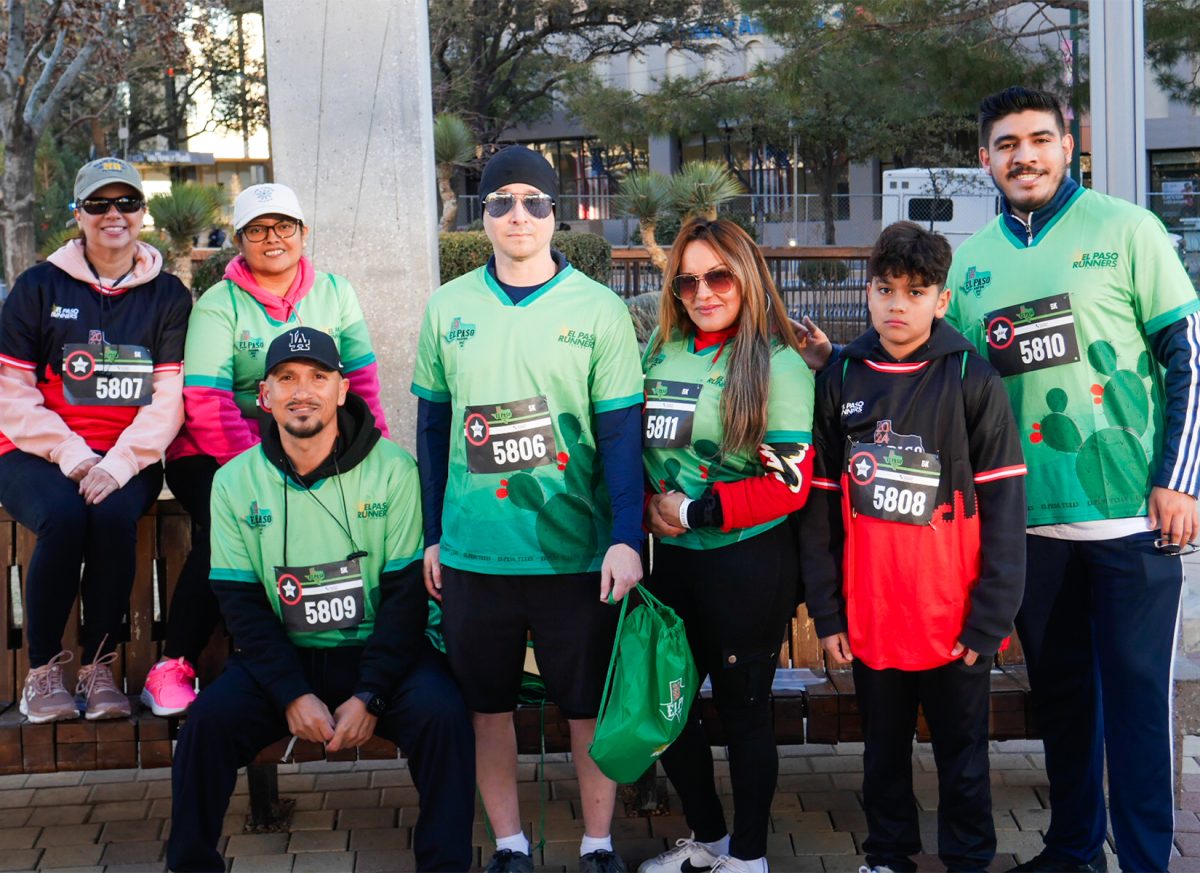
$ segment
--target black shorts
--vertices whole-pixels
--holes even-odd
[[[588,719],[597,717],[620,608],[600,602],[600,573],[507,576],[460,570],[442,565],[443,630],[451,668],[462,689],[469,710],[481,713],[509,712],[516,708],[526,650],[527,631],[531,632],[537,662],[550,701],[556,703],[567,718]]]

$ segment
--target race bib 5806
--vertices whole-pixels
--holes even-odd
[[[551,414],[545,396],[537,397],[491,405],[469,406],[465,408],[464,431],[468,469],[473,473],[501,473],[527,469],[551,463],[557,454]]]

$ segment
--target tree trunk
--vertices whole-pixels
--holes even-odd
[[[834,194],[835,185],[834,170],[830,170],[823,175],[820,195],[824,219],[825,245],[834,245],[836,241]]]
[[[0,182],[0,191],[3,195],[0,205],[0,231],[4,254],[4,276],[10,288],[19,274],[34,264],[36,257],[36,243],[34,222],[36,141],[23,123],[5,137],[4,169]]]
[[[454,169],[453,164],[442,164],[437,170],[440,197],[442,201],[442,215],[439,229],[442,233],[454,230],[458,209],[457,196],[452,187],[452,180]]]
[[[665,274],[667,263],[667,257],[661,246],[656,241],[655,237],[656,221],[643,219],[638,221],[642,243],[646,249],[650,260],[654,267]]]
[[[193,277],[193,272],[191,256],[191,250],[190,245],[186,253],[177,253],[172,256],[171,261],[171,272],[191,291]]]

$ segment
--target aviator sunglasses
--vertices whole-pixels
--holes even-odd
[[[696,295],[702,281],[714,294],[723,295],[730,293],[736,287],[736,280],[731,270],[726,267],[717,267],[701,275],[689,274],[678,274],[674,279],[672,285],[673,295],[680,299],[688,299]]]
[[[554,205],[553,198],[545,194],[516,194],[504,192],[493,192],[484,199],[484,206],[488,215],[494,218],[499,218],[509,213],[515,204],[519,200],[529,216],[535,219],[544,219],[550,215]]]
[[[76,205],[89,215],[103,215],[114,205],[120,213],[131,214],[140,211],[145,205],[145,201],[140,197],[129,195],[125,195],[118,197],[110,198],[92,197],[83,199]]]

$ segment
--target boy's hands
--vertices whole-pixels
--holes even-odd
[[[847,633],[841,632],[820,639],[822,646],[835,663],[842,665],[848,665],[854,661],[850,646]]]
[[[956,658],[961,657],[965,665],[970,666],[974,664],[979,659],[979,653],[964,646],[961,642],[957,642],[952,650],[951,655]]]

